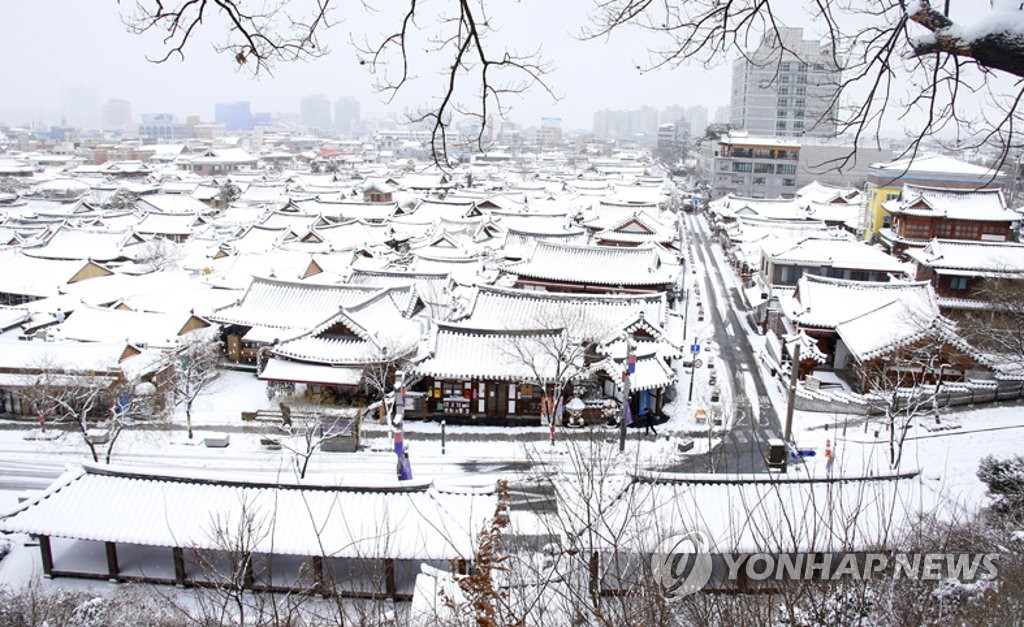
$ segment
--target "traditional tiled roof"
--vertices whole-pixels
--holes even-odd
[[[954,240],[932,240],[924,249],[909,249],[906,254],[914,261],[930,268],[941,274],[962,274],[966,276],[1010,277],[1024,278],[1024,244],[1004,242],[958,241]]]
[[[645,245],[637,247],[576,246],[544,241],[538,241],[532,255],[524,261],[507,264],[504,271],[523,277],[568,283],[610,286],[652,286],[674,283],[675,277],[661,267],[659,256],[652,247]]]
[[[435,323],[425,351],[411,370],[415,373],[436,378],[463,379],[475,378],[496,380],[527,381],[536,379],[535,370],[549,380],[553,380],[558,370],[556,360],[552,355],[538,349],[539,346],[553,346],[562,341],[563,331],[550,329],[509,331],[477,328]],[[582,369],[582,353],[572,368]],[[533,360],[535,368],[531,367],[527,360]]]
[[[888,212],[895,215],[922,216],[932,216],[958,220],[1009,222],[1018,220],[1020,216],[1007,208],[1002,192],[998,189],[958,189],[932,188],[910,185],[904,185],[900,199],[883,202],[883,208]]]
[[[833,238],[809,237],[799,241],[771,240],[763,244],[763,255],[776,265],[790,263],[795,265],[878,271],[899,274],[908,274],[909,267],[878,248],[862,242]]]
[[[109,261],[131,258],[136,254],[131,249],[145,242],[142,238],[133,234],[130,230],[113,231],[104,229],[82,228],[74,228],[63,225],[54,231],[45,244],[38,246],[27,246],[23,249],[25,254],[34,257],[50,259],[61,259]]]
[[[414,351],[426,324],[409,319],[403,309],[405,297],[411,290],[407,288],[382,289],[366,300],[349,307],[344,307],[305,334],[283,342],[273,349],[273,353],[293,359],[332,365],[347,364],[363,364],[381,361],[387,352],[394,357]]]
[[[274,523],[253,537],[252,551],[265,554],[367,559],[472,559],[478,527],[494,513],[495,497],[492,490],[440,491],[425,483],[373,485],[337,478],[329,483],[281,481],[279,476],[267,481],[256,476],[229,480],[214,475],[184,475],[123,467],[90,465],[69,469],[45,491],[3,515],[0,530],[103,542],[129,543],[157,547],[182,547],[213,550],[223,548],[215,528],[219,521],[239,521],[254,510]]]
[[[678,236],[673,229],[652,218],[645,213],[634,213],[611,226],[595,233],[595,239],[599,240],[632,243],[655,242],[671,242]]]
[[[895,302],[903,302],[905,307],[939,314],[935,303],[933,290],[928,282],[870,282],[835,279],[806,274],[799,280],[795,297],[779,299],[785,316],[802,326],[820,328],[834,328],[841,323],[861,316]]]
[[[642,312],[645,320],[661,327],[665,324],[667,310],[666,297],[663,293],[639,295],[601,295],[542,293],[534,291],[481,286],[477,288],[462,320],[465,324],[480,328],[503,329],[524,329],[564,326],[575,322],[594,326],[595,340],[614,330],[620,329],[633,320]],[[579,333],[580,329],[570,328],[570,332]]]
[[[289,329],[307,330],[322,322],[344,306],[350,306],[366,300],[378,292],[378,288],[341,284],[321,284],[306,282],[281,280],[257,277],[252,280],[249,288],[239,303],[215,310],[211,315],[211,319],[219,323]]]

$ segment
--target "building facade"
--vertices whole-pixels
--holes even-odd
[[[798,142],[761,137],[753,137],[744,132],[732,131],[715,142],[703,141],[700,157],[701,177],[710,188],[712,197],[719,197],[730,193],[751,198],[766,198],[793,197],[797,188],[797,172],[801,146]]]
[[[733,127],[744,129],[754,135],[770,137],[826,137],[836,135],[836,123],[834,118],[840,71],[834,60],[831,48],[815,40],[804,40],[802,28],[779,27],[776,31],[766,34],[754,54],[734,62],[731,101],[730,123]]]

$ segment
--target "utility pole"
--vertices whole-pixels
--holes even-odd
[[[798,379],[799,369],[800,350],[801,346],[796,342],[792,358],[791,373],[791,378],[787,396],[787,406],[784,439],[788,444],[791,440],[792,426],[796,389]]]
[[[394,402],[395,411],[393,420],[394,428],[394,448],[397,459],[397,473],[399,481],[412,479],[411,466],[408,459],[408,455],[405,449],[403,428],[405,396],[405,373],[400,370],[395,373],[394,393],[395,397]]]
[[[626,360],[625,367],[623,371],[623,415],[620,423],[619,444],[619,452],[625,452],[627,422],[629,422],[631,413],[630,404],[630,389],[631,387],[630,376],[635,370],[636,360],[636,356],[633,351],[632,339],[627,333],[625,337],[626,351]]]

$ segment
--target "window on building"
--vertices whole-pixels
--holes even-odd
[[[980,236],[980,230],[978,225],[973,223],[962,223],[957,225],[956,232],[958,238],[965,239],[978,239]]]
[[[902,236],[912,239],[928,239],[930,236],[930,225],[927,223],[902,223]]]
[[[894,193],[887,193],[885,197],[885,201],[895,200],[899,198],[900,195],[898,191]]]
[[[799,120],[794,122],[793,127],[794,131],[802,131],[804,126],[804,122]]]
[[[779,87],[778,90],[778,94],[781,96],[788,95],[789,93],[789,88],[787,87]]]
[[[797,75],[796,80],[796,82],[802,84],[806,84],[807,82],[807,76],[805,75]]]
[[[793,113],[794,117],[801,118],[803,118],[805,114],[805,111],[801,109],[797,110],[796,109]]]
[[[788,99],[786,98],[779,98],[777,101],[777,107],[783,108],[788,107]]]
[[[795,106],[798,108],[804,108],[806,103],[804,98],[799,98],[795,100]]]
[[[778,164],[776,167],[776,173],[784,175],[791,175],[795,174],[796,170],[796,164]]]
[[[778,109],[777,112],[777,117],[779,118],[783,118],[787,117],[787,110],[783,109]]]
[[[758,149],[754,149],[753,154],[754,158],[764,159],[768,159],[773,158],[772,150],[765,148],[760,148]]]
[[[781,75],[779,79],[780,83],[785,84],[789,83],[789,76],[787,75]]]
[[[782,179],[782,185],[785,187],[793,187],[797,184],[796,183],[795,179],[789,178],[786,178]]]
[[[732,165],[732,172],[741,172],[746,173],[752,171],[752,164],[749,162],[734,162]]]
[[[981,232],[984,234],[988,234],[1005,235],[1008,229],[1006,225],[1002,223],[984,223],[981,228]]]
[[[798,66],[798,71],[803,72],[807,72],[808,70],[808,64],[804,63],[800,63]]]
[[[753,184],[756,185],[765,185],[766,183],[766,177],[760,176],[757,176],[753,177]]]
[[[795,95],[800,96],[806,95],[806,87],[796,87],[795,90]]]
[[[781,131],[785,131],[787,127],[786,125],[786,121],[784,120],[778,120],[776,126],[777,130]]]
[[[939,222],[935,227],[935,237],[942,238],[951,238],[953,234],[953,227],[952,223],[946,222]]]
[[[770,163],[754,163],[754,173],[767,174],[774,174],[775,169],[774,164]]]
[[[824,72],[825,68],[824,64],[820,63],[815,63],[812,69],[816,72]]]
[[[723,162],[720,162],[720,170],[725,171],[729,170],[729,162],[725,161],[721,161]]]
[[[783,72],[789,71],[791,67],[791,63],[789,62],[783,62],[779,64],[779,69],[782,73]]]
[[[953,290],[966,290],[968,286],[968,277],[958,276],[950,277],[950,288]]]

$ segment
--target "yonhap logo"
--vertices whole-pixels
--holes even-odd
[[[662,587],[666,596],[672,599],[682,598],[702,590],[711,578],[713,566],[711,554],[712,543],[710,537],[706,532],[694,530],[684,534],[671,536],[662,540],[657,546],[651,558],[652,573],[656,583]]]

